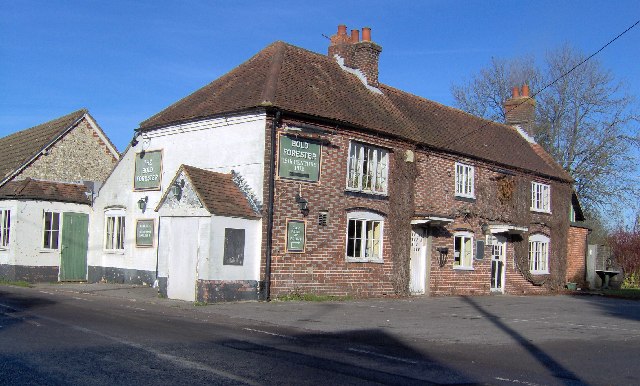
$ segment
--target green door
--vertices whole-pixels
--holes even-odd
[[[60,270],[60,281],[82,281],[86,280],[87,268],[88,232],[88,214],[63,212],[62,242],[62,246]]]

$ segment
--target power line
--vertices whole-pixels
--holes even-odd
[[[530,98],[533,98],[565,77],[599,53],[615,41],[635,27],[640,24],[640,20],[637,20],[635,23],[619,34],[614,38],[601,47],[595,52],[577,64],[569,70],[558,77],[554,80],[543,87],[538,91],[532,94]],[[481,130],[494,121],[486,121],[483,125],[460,137],[456,138],[456,142],[457,141],[463,140],[469,136]],[[504,114],[509,113],[515,110],[527,101],[524,98],[522,101],[512,107]]]

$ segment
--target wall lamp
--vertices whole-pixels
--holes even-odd
[[[171,188],[171,191],[178,202],[181,198],[183,193],[183,189],[185,185],[185,182],[182,178],[180,182],[176,181],[174,183]]]
[[[439,257],[438,261],[439,265],[441,268],[445,266],[447,261],[448,255],[448,248],[446,247],[438,247],[437,246],[436,251],[439,252]]]
[[[131,145],[131,147],[135,147],[139,142],[137,139],[137,138],[139,134],[137,133],[135,133],[130,143]]]
[[[148,196],[144,196],[146,197],[140,199],[137,203],[140,210],[144,213],[147,207],[148,200]]]
[[[297,194],[296,197],[296,203],[299,205],[301,213],[306,217],[309,214],[308,201],[304,198]]]

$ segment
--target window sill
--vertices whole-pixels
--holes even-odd
[[[543,210],[534,208],[530,208],[530,211],[533,212],[543,214],[551,214],[551,211]]]
[[[55,253],[59,252],[59,249],[40,249],[39,253]]]
[[[106,254],[120,255],[124,255],[125,253],[125,251],[123,250],[104,250],[102,251]]]
[[[356,259],[348,257],[346,259],[347,264],[348,263],[366,263],[383,264],[384,262],[383,260],[379,260],[363,259]]]
[[[476,201],[476,197],[474,196],[468,196],[460,195],[456,194],[455,196],[454,194],[454,198],[459,201],[470,202],[474,202]]]
[[[458,266],[454,266],[453,268],[454,270],[465,271],[473,271],[476,270],[472,267],[466,267]]]
[[[549,273],[549,271],[531,271],[529,272],[533,275],[548,275]]]
[[[376,191],[363,190],[355,188],[351,188],[347,187],[345,190],[348,192],[353,193],[358,193],[366,195],[380,196],[384,197],[388,196],[388,194],[385,190],[385,192],[374,192]]]

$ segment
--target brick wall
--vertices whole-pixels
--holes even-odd
[[[22,179],[29,177],[36,179],[70,182],[74,182],[82,180],[95,181],[105,181],[117,161],[105,144],[85,118],[74,128],[52,147],[47,155],[40,155],[35,161],[15,178]]]
[[[567,262],[566,281],[578,283],[579,285],[584,286],[586,277],[586,262],[585,258],[586,254],[588,228],[570,227],[569,229]]]
[[[504,172],[501,167],[473,160],[423,149],[416,151],[413,164],[418,175],[413,185],[404,185],[398,175],[404,158],[396,156],[414,148],[404,142],[342,128],[328,127],[324,134],[302,132],[306,138],[314,137],[323,142],[320,182],[314,183],[277,179],[275,185],[273,245],[271,292],[272,297],[292,292],[366,297],[405,293],[409,262],[409,231],[406,240],[399,241],[391,226],[400,224],[389,217],[398,209],[395,194],[411,190],[411,202],[401,202],[399,210],[424,216],[433,215],[455,219],[451,224],[430,228],[431,248],[427,253],[430,270],[428,288],[433,295],[486,294],[490,292],[491,274],[491,248],[486,246],[483,260],[473,260],[473,270],[453,269],[454,234],[458,231],[472,232],[475,240],[486,240],[481,225],[488,223],[510,224],[529,229],[523,235],[508,235],[505,271],[504,292],[516,294],[549,292],[565,282],[568,209],[571,197],[569,185],[536,177],[536,181],[550,184],[552,191],[552,214],[535,213],[530,210],[531,184],[533,176],[517,171]],[[346,191],[347,161],[350,139],[389,149],[389,196],[365,195]],[[355,263],[346,261],[347,214],[350,210],[371,211],[384,216],[383,263]],[[515,263],[517,255],[528,260],[528,236],[535,233],[542,233],[550,237],[550,274],[529,276],[523,274]],[[455,161],[475,166],[475,199],[455,198]],[[306,220],[306,249],[304,253],[290,253],[286,251],[286,220]],[[295,200],[297,193],[309,201],[310,214],[303,217]],[[505,179],[513,179],[513,195],[505,200],[500,189]],[[446,247],[450,250],[447,262],[441,268],[436,247]],[[318,225],[319,211],[328,211],[329,219],[327,226]],[[269,177],[269,145],[267,140],[265,182]],[[268,121],[266,130],[268,139],[272,124]],[[397,257],[399,249],[407,254]],[[266,225],[265,220],[263,230],[266,241]],[[267,189],[263,202],[268,202]],[[296,126],[290,120],[288,126]]]

